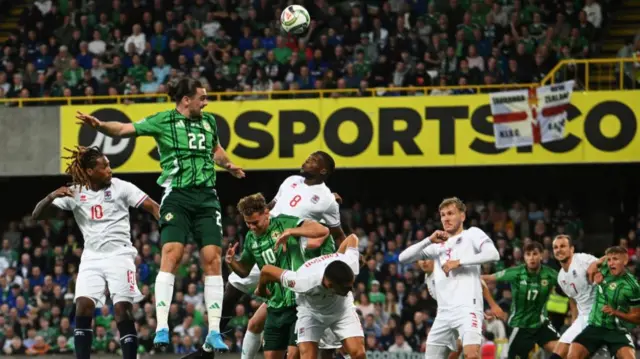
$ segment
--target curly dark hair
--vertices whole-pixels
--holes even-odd
[[[95,168],[98,159],[104,156],[104,155],[98,147],[91,147],[77,146],[73,149],[65,148],[71,155],[61,158],[71,160],[67,167],[65,172],[72,177],[72,185],[76,185],[89,189],[91,182],[86,170],[89,169]]]

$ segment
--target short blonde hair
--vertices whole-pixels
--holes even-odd
[[[451,205],[453,205],[461,212],[465,213],[466,211],[466,206],[462,200],[461,200],[457,197],[451,197],[449,198],[445,198],[441,203],[439,206],[439,210],[441,210]]]
[[[267,208],[267,204],[264,196],[260,193],[256,193],[242,198],[238,203],[237,206],[238,211],[244,216],[250,216],[256,213],[260,213],[264,212]]]
[[[607,255],[613,254],[628,255],[628,251],[627,250],[620,246],[614,246],[609,248],[608,248],[605,253]]]

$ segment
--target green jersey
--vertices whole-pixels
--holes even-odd
[[[594,303],[588,321],[589,325],[609,329],[623,331],[628,331],[636,326],[631,323],[623,321],[616,317],[603,313],[602,308],[607,305],[616,310],[624,312],[629,312],[632,308],[640,306],[640,285],[634,276],[627,271],[617,277],[611,274],[605,263],[604,267],[601,271],[604,277],[604,279],[597,287]]]
[[[542,265],[538,271],[534,273],[528,271],[525,264],[519,266],[505,269],[495,274],[496,280],[511,283],[512,301],[508,323],[510,327],[525,328],[540,328],[547,320],[547,311],[546,304],[553,287],[556,285],[558,272],[546,266]]]
[[[164,187],[178,188],[201,187],[215,187],[216,173],[212,154],[219,142],[217,125],[214,116],[204,112],[202,117],[197,119],[189,119],[175,110],[160,112],[133,124],[138,136],[152,136],[156,141],[160,158],[162,173],[157,182]]]
[[[273,265],[282,269],[294,271],[298,269],[306,261],[301,243],[297,238],[290,237],[287,242],[287,250],[285,253],[280,247],[276,252],[275,245],[278,238],[286,229],[298,227],[304,220],[297,217],[285,215],[279,215],[270,219],[270,223],[268,228],[262,236],[256,236],[251,230],[246,236],[240,261],[247,266],[251,267],[256,263],[260,269],[265,265]],[[271,296],[268,301],[269,308],[282,308],[295,306],[295,294],[287,288],[282,287],[279,283],[270,283],[268,286]]]

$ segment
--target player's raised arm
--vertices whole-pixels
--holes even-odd
[[[341,244],[337,252],[340,253],[346,253],[346,250],[350,248],[358,250],[359,245],[359,241],[358,237],[354,234],[352,234],[345,238],[345,239]]]
[[[591,263],[588,268],[587,271],[588,281],[592,283],[596,280],[595,279],[596,274],[600,273],[600,266],[606,262],[607,256],[605,255],[596,261]]]
[[[266,265],[261,269],[260,278],[255,294],[259,296],[269,296],[267,288],[267,284],[272,283],[279,283],[284,287],[289,289],[297,293],[305,293],[311,289],[310,281],[309,278],[300,277],[299,273],[279,268],[272,265]]]
[[[490,275],[481,275],[481,280],[487,281],[491,281],[496,282],[494,281],[510,282],[516,279],[518,274],[518,268],[512,267],[513,268],[508,268],[495,273]]]
[[[251,270],[255,263],[255,259],[251,253],[251,251],[246,248],[246,241],[240,261],[236,259],[236,252],[238,248],[239,244],[237,241],[234,245],[230,246],[226,253],[225,260],[230,269],[240,277],[245,278],[249,276]]]
[[[486,282],[489,281],[495,282],[496,280],[496,275],[494,274],[484,274],[486,275],[481,275],[481,280]]]
[[[430,236],[417,243],[410,246],[400,253],[399,257],[399,261],[404,264],[412,263],[420,260],[429,258],[432,259],[438,254],[434,251],[428,251],[430,245],[436,243],[440,243],[448,237],[445,231],[437,230]]]
[[[74,196],[73,191],[69,187],[63,186],[52,192],[40,201],[38,203],[34,209],[32,213],[32,219],[40,219],[41,216],[46,208],[48,208],[55,200],[57,203],[59,208],[67,210],[71,210],[71,203],[70,203]],[[59,197],[60,200],[56,201]]]
[[[217,143],[213,150],[213,154],[212,154],[214,162],[219,166],[228,170],[234,177],[239,178],[244,178],[245,174],[242,168],[232,163],[223,147],[218,143]]]
[[[493,262],[500,260],[500,255],[492,240],[487,236],[485,232],[473,226],[469,231],[473,233],[473,243],[477,252],[474,254],[467,257],[460,258],[460,265],[462,266],[483,264]]]
[[[137,133],[133,123],[124,123],[116,121],[111,121],[107,122],[101,121],[95,117],[81,112],[77,110],[76,119],[81,120],[80,124],[88,125],[94,128],[98,131],[112,137],[131,137],[139,135],[144,135],[141,133]]]
[[[323,218],[324,219],[329,228],[330,233],[334,240],[337,246],[339,247],[345,239],[346,235],[342,229],[339,204],[343,199],[338,195],[334,193],[334,198],[335,200],[330,203],[328,208],[324,211]],[[337,201],[339,197],[340,201]]]
[[[310,249],[319,248],[329,234],[328,228],[318,222],[311,220],[305,220],[297,227],[288,229],[282,232],[275,245],[276,249],[281,246],[286,252],[286,244],[289,237],[295,237],[297,238],[304,237],[308,239],[307,246]]]

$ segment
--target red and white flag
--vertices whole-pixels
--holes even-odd
[[[494,122],[494,131],[496,147],[500,149],[505,148],[532,145],[534,142],[533,136],[532,121],[533,118],[532,109],[529,103],[529,90],[516,90],[518,91],[497,92],[490,95],[491,110]]]
[[[560,84],[545,86],[530,90],[520,90],[494,93],[490,95],[491,110],[494,120],[494,131],[496,148],[501,149],[512,147],[529,146],[538,143],[545,143],[559,140],[565,137],[565,130],[567,119],[567,110],[570,104],[570,100],[574,85],[574,81],[569,81]]]
[[[565,136],[565,129],[567,121],[567,110],[570,104],[570,101],[574,86],[574,81],[572,80],[560,84],[540,87],[537,90],[537,119],[540,131],[540,142],[545,143],[563,139]]]

